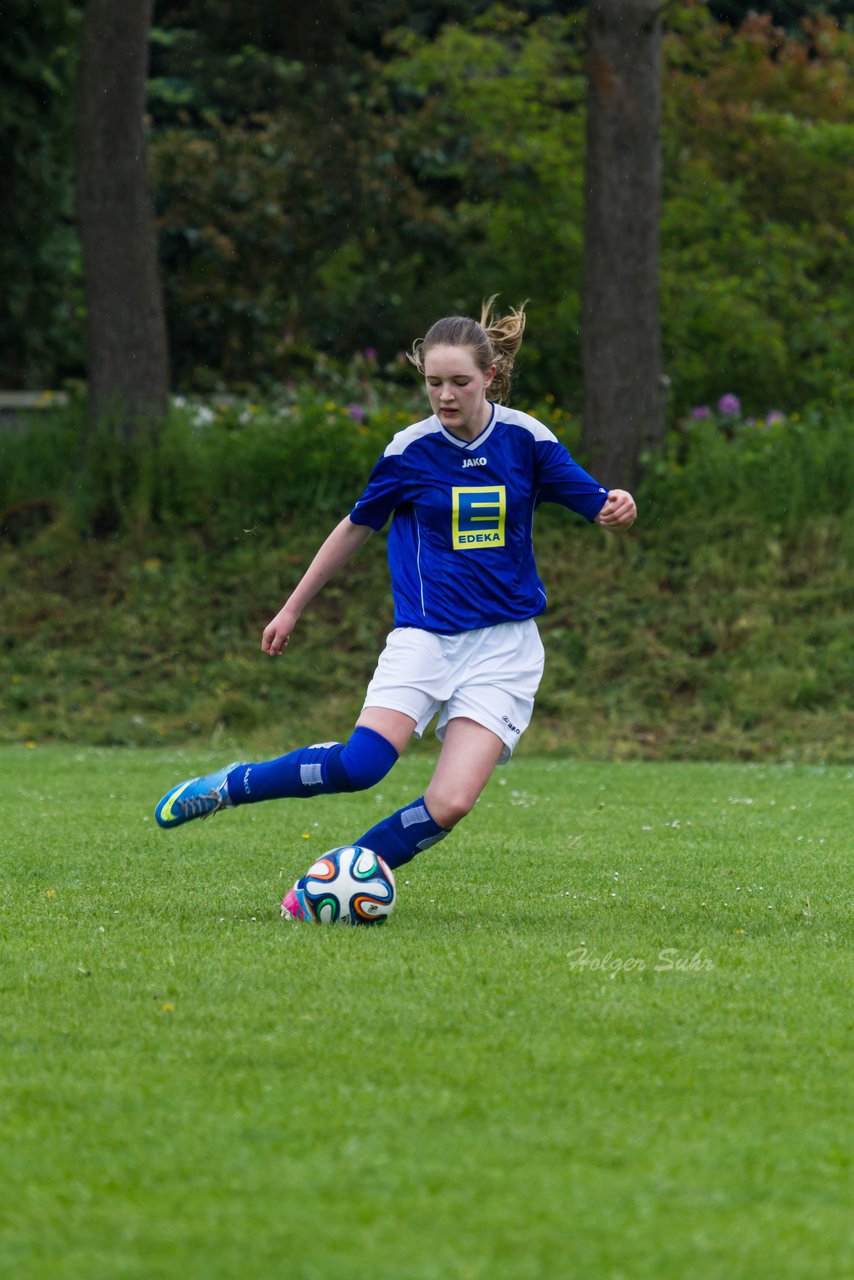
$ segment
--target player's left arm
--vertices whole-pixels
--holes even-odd
[[[606,501],[595,518],[595,522],[604,528],[615,531],[629,528],[636,521],[637,511],[635,500],[629,492],[619,489],[610,489]]]

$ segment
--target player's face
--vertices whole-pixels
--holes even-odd
[[[486,398],[486,392],[494,377],[495,369],[493,364],[485,373],[476,365],[471,347],[438,345],[429,349],[424,358],[425,382],[431,406],[442,423],[452,434],[471,440],[488,425],[492,410]]]

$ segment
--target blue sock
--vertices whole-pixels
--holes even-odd
[[[444,839],[450,832],[437,824],[430,815],[423,797],[379,822],[354,843],[369,849],[381,857],[393,870],[408,862],[420,852]]]
[[[266,800],[362,790],[376,785],[392,768],[398,757],[398,752],[386,738],[368,727],[356,727],[347,743],[323,743],[300,748],[272,761],[240,765],[229,773],[227,782],[229,797],[233,804],[250,803]]]

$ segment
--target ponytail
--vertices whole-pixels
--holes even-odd
[[[493,360],[497,367],[493,384],[495,388],[495,398],[502,404],[509,402],[511,378],[515,357],[521,345],[526,323],[525,302],[519,309],[511,308],[509,314],[495,319],[492,310],[497,294],[483,302],[480,324],[492,348]]]
[[[495,391],[495,399],[502,404],[508,404],[512,371],[516,355],[521,345],[526,323],[525,302],[519,309],[511,308],[508,315],[496,318],[492,312],[496,294],[483,302],[480,322],[468,317],[456,316],[446,317],[434,323],[423,338],[416,341],[407,356],[420,373],[424,376],[424,356],[430,348],[441,345],[470,347],[475,362],[484,374],[494,363],[496,370],[492,385]]]

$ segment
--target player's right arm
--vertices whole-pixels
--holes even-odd
[[[369,526],[354,523],[348,515],[335,528],[320,548],[302,578],[281,609],[263,631],[261,650],[271,656],[278,656],[287,645],[292,631],[302,611],[327,582],[365,543],[373,531]]]

